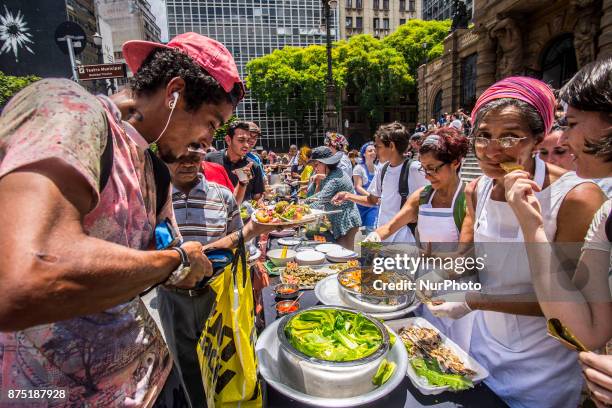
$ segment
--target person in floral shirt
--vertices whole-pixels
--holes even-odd
[[[122,50],[134,76],[130,84],[133,98],[128,121],[122,121],[118,107],[107,97],[96,98],[70,80],[44,79],[26,88],[9,101],[0,119],[0,273],[0,394],[4,398],[9,390],[64,389],[66,398],[27,401],[28,406],[129,407],[178,406],[185,405],[165,342],[138,295],[148,288],[161,283],[189,289],[213,271],[198,242],[188,242],[172,249],[155,251],[155,228],[163,221],[174,224],[171,199],[158,209],[152,159],[145,149],[156,141],[160,158],[171,163],[195,148],[228,118],[244,92],[232,55],[220,43],[195,33],[185,33],[166,45],[139,41],[126,42]],[[24,406],[24,401],[3,401],[0,406]]]

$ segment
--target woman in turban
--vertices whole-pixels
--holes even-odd
[[[519,222],[506,201],[504,179],[506,172],[522,168],[540,189],[535,195],[542,209],[543,229],[552,242],[579,242],[583,240],[592,217],[603,201],[599,187],[592,182],[578,178],[576,174],[546,163],[532,154],[534,147],[552,128],[554,117],[555,98],[549,87],[539,80],[525,77],[509,77],[494,84],[480,96],[472,113],[474,151],[484,175],[466,188],[468,211],[473,215],[476,256],[484,260],[485,267],[478,272],[483,291],[461,295],[429,309],[436,315],[459,318],[469,313],[473,318],[469,351],[490,373],[486,384],[511,407],[575,407],[579,401],[582,383],[576,354],[566,349],[554,339],[547,336],[546,321],[535,296],[525,245]]]

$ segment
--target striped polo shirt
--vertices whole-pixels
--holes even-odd
[[[198,184],[193,187],[189,194],[184,193],[173,186],[172,200],[176,221],[184,241],[197,241],[203,244],[207,244],[216,241],[230,233],[243,227],[238,206],[230,190],[223,186],[208,181],[200,174]]]

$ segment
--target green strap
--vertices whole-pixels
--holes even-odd
[[[460,190],[454,205],[453,210],[453,215],[456,227],[459,233],[461,232],[463,222],[466,214],[467,208],[465,193],[464,191],[465,187],[465,183],[461,183]]]
[[[460,234],[462,226],[467,211],[465,194],[464,190],[466,185],[462,183],[456,200],[453,207],[453,216],[455,224]],[[423,189],[420,194],[419,199],[419,205],[423,205],[428,204],[434,191],[431,185],[426,185]]]
[[[420,194],[419,199],[419,205],[424,205],[428,203],[434,191],[431,185],[426,185],[423,189]]]

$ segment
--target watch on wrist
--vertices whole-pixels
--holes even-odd
[[[190,271],[190,265],[188,257],[186,252],[183,248],[179,247],[174,247],[169,248],[179,253],[181,259],[181,263],[177,269],[171,273],[165,283],[169,285],[174,285],[186,278]]]

